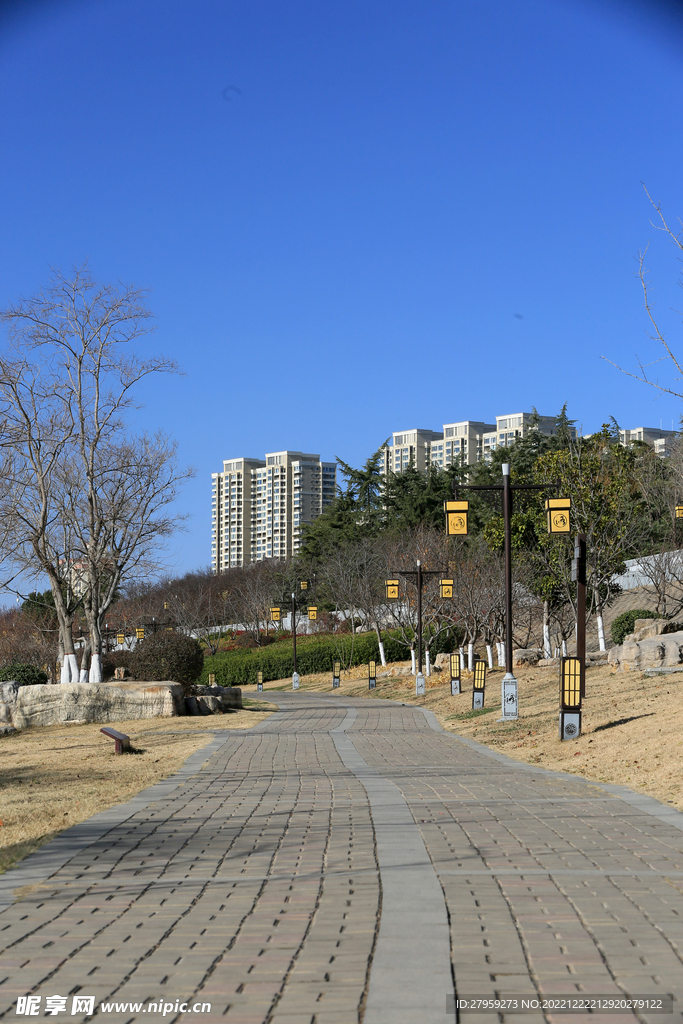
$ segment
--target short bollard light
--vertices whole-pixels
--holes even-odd
[[[297,690],[300,686],[300,677],[298,673],[294,672],[292,676],[292,688]]]
[[[340,660],[335,660],[333,664],[333,679],[332,684],[333,688],[340,688],[341,664]]]
[[[279,622],[281,619],[281,607],[270,607],[270,620],[273,622]]]
[[[561,740],[577,739],[581,732],[581,663],[579,658],[573,657],[563,657],[560,666],[560,727],[559,732]]]
[[[450,655],[450,674],[451,696],[458,695],[461,691],[461,661],[459,653],[454,653]]]
[[[257,673],[257,691],[262,693],[263,689],[263,671],[259,670]]]
[[[139,640],[143,640],[145,636],[145,631],[144,627],[140,627],[136,628],[136,639]]]
[[[376,662],[373,660],[368,662],[368,679],[369,689],[376,688]]]
[[[424,696],[426,691],[425,675],[421,672],[418,672],[416,679],[416,696]]]
[[[676,505],[675,508],[675,518],[683,518],[683,505]]]
[[[452,599],[453,595],[453,579],[440,579],[440,595],[442,599]]]
[[[307,591],[308,589],[308,581],[301,581],[300,586],[301,591]]]
[[[386,595],[386,600],[397,600],[399,597],[399,579],[390,579],[385,581]]]
[[[307,610],[308,612],[308,617],[309,621],[317,621],[317,614],[318,610],[317,606],[308,606]]]
[[[547,517],[548,534],[569,534],[571,529],[570,524],[570,515],[571,499],[567,498],[546,499],[545,505]]]
[[[450,536],[463,536],[468,534],[468,517],[469,501],[464,501],[446,500],[444,503],[444,509],[446,516],[446,533]]]
[[[117,645],[124,645],[125,643],[125,634],[123,633],[118,633],[116,639]]]
[[[485,661],[477,656],[474,665],[473,692],[472,706],[473,710],[482,708],[484,707],[486,674],[487,666]]]
[[[213,673],[209,673],[208,676],[208,685],[212,686],[215,685],[215,674]]]

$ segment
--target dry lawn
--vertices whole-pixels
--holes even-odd
[[[130,736],[136,754],[114,755],[114,742],[100,733],[101,724],[65,725],[33,728],[0,738],[0,872],[5,870],[65,829],[99,812],[129,799],[142,790],[174,773],[190,755],[211,741],[216,731],[233,728],[250,728],[275,710],[273,705],[250,700],[245,709],[217,716],[144,719],[112,723],[112,727]]]
[[[413,676],[377,680],[376,690],[368,691],[366,667],[360,667],[343,674],[340,688],[332,691],[330,674],[301,677],[301,688],[337,695],[397,700],[431,709],[447,730],[475,740],[518,760],[585,777],[590,780],[625,785],[683,810],[683,672],[644,678],[642,673],[615,673],[606,667],[586,669],[586,698],[583,704],[582,734],[578,741],[559,741],[559,681],[557,668],[517,670],[520,718],[515,722],[496,722],[501,714],[501,670],[488,673],[484,711],[472,712],[472,679],[463,679],[464,693],[451,698],[448,680],[437,674],[428,679],[426,696],[417,699]],[[291,689],[289,680],[264,684],[266,689]]]

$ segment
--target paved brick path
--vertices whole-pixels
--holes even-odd
[[[253,730],[218,732],[212,744],[186,762],[182,772],[122,805],[70,830],[0,879],[0,999],[0,1017],[16,1020],[17,997],[41,996],[39,1016],[44,1017],[47,997],[67,997],[66,1008],[50,1018],[85,1022],[91,1015],[73,1005],[74,997],[95,997],[95,1017],[124,1022],[153,1019],[256,1024],[447,1024],[446,996],[497,998],[546,995],[676,994],[673,1016],[638,1012],[604,1017],[605,1022],[683,1022],[683,816],[647,798],[524,765],[444,733],[427,712],[382,701],[361,701],[299,693],[273,695],[282,709]],[[460,1020],[486,1024],[501,1017],[464,1012]],[[508,1017],[519,1024],[545,1019],[539,1011]],[[103,1013],[102,1002],[121,1006]]]

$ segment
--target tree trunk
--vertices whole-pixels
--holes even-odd
[[[429,648],[425,652],[425,673],[428,678],[431,674],[430,655]]]
[[[471,672],[473,671],[474,663],[474,647],[473,643],[468,643],[468,671]]]
[[[487,644],[486,647],[488,662],[488,667],[491,671],[494,667],[493,662],[493,656],[491,644]]]
[[[83,645],[79,678],[79,683],[88,683],[88,662],[90,658],[91,650],[91,642],[89,639],[85,639]]]
[[[599,647],[599,651],[605,651],[606,649],[604,627],[602,602],[598,591],[596,593],[596,608],[597,614],[596,616],[598,633]]]
[[[549,609],[549,602],[544,599],[543,606],[543,633],[544,657],[547,659],[551,658],[550,624]]]
[[[411,655],[411,672],[414,676],[416,673],[416,656],[414,647],[411,647],[410,651]]]

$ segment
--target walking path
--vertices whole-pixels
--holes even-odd
[[[443,732],[432,715],[414,707],[300,693],[268,693],[281,709],[253,730],[220,732],[171,779],[65,833],[0,880],[0,1018],[17,1019],[17,999],[22,1013],[84,1021],[94,1016],[129,1022],[159,1017],[247,1024],[448,1024],[447,998],[510,999],[557,997],[677,996],[670,1014],[625,1010],[604,1021],[683,1022],[683,815],[629,791],[527,766]],[[482,1015],[461,1010],[459,1019],[479,1024],[503,1019],[492,1010]],[[555,1018],[532,1009],[509,1017],[518,1024]]]

